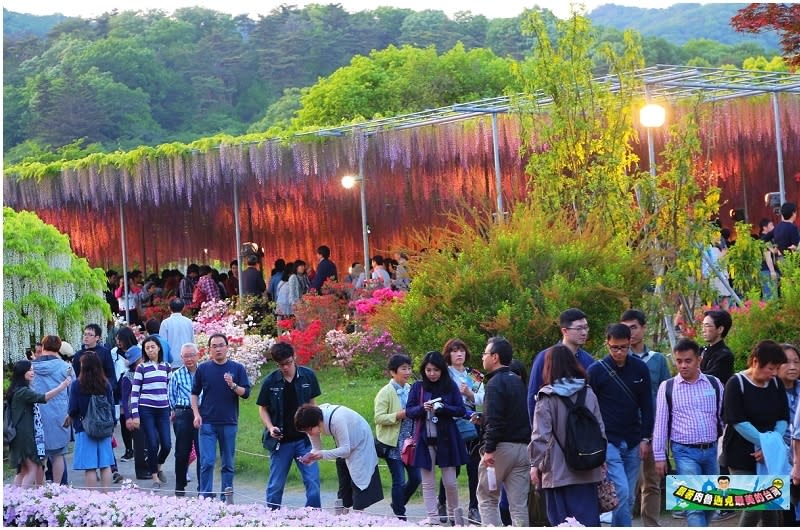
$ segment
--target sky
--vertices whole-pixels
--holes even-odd
[[[90,18],[115,9],[120,11],[158,9],[171,12],[180,7],[200,6],[234,15],[247,14],[255,19],[259,15],[268,15],[271,10],[283,4],[302,6],[312,3],[322,4],[339,3],[350,13],[374,8],[380,5],[412,9],[416,11],[431,9],[441,10],[451,16],[458,11],[470,11],[474,14],[481,14],[489,18],[508,18],[516,16],[524,9],[536,5],[550,9],[557,17],[566,18],[569,14],[569,0],[503,0],[499,1],[475,0],[441,0],[434,2],[427,0],[314,0],[74,0],[66,2],[62,0],[3,0],[3,7],[11,11],[39,15],[59,13],[69,16],[78,16]],[[670,0],[615,0],[584,0],[583,4],[588,11],[602,4],[613,3],[620,5],[654,8],[663,8],[678,2]],[[698,3],[723,3],[721,2],[694,2]]]

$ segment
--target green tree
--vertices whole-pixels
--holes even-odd
[[[432,45],[438,50],[447,50],[453,47],[460,38],[456,22],[448,18],[443,11],[429,9],[407,15],[402,26],[399,40],[400,44],[406,44],[416,47],[424,48]]]
[[[341,68],[309,89],[301,98],[302,105],[293,124],[297,128],[326,125],[336,125],[354,120],[417,111],[504,93],[514,83],[509,61],[497,57],[490,50],[476,49],[468,51],[460,44],[439,57],[433,47],[422,49],[405,46],[399,49],[392,46],[384,50],[372,52],[369,57],[355,56],[349,66]]]

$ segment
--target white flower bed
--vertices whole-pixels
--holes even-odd
[[[143,492],[131,485],[106,493],[88,490],[81,490],[59,485],[48,485],[38,489],[26,489],[13,486],[4,486],[3,501],[3,526],[43,526],[106,527],[113,526],[136,527],[385,527],[410,526],[399,519],[356,513],[335,516],[332,511],[307,508],[271,510],[262,504],[226,504],[218,500],[183,497],[164,496]]]

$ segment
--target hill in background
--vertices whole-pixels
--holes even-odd
[[[39,37],[43,37],[57,24],[67,18],[65,15],[57,14],[42,16],[12,12],[3,7],[3,32],[5,37],[21,37],[27,35],[33,35]]]
[[[693,39],[708,39],[731,45],[747,42],[754,42],[769,50],[779,50],[778,38],[775,32],[766,32],[762,34],[750,34],[737,32],[730,26],[730,21],[737,11],[749,5],[745,3],[713,4],[679,3],[663,9],[630,7],[608,4],[597,7],[587,15],[595,25],[612,27],[620,30],[635,29],[645,36],[660,37],[676,45],[682,45]]]

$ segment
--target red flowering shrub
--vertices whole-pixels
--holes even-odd
[[[284,342],[292,345],[294,349],[297,362],[302,365],[307,365],[313,361],[316,368],[321,364],[320,354],[325,348],[322,330],[322,323],[318,320],[313,320],[304,329],[290,328],[288,332],[277,337],[277,342]],[[292,321],[288,319],[280,322],[286,323]]]

